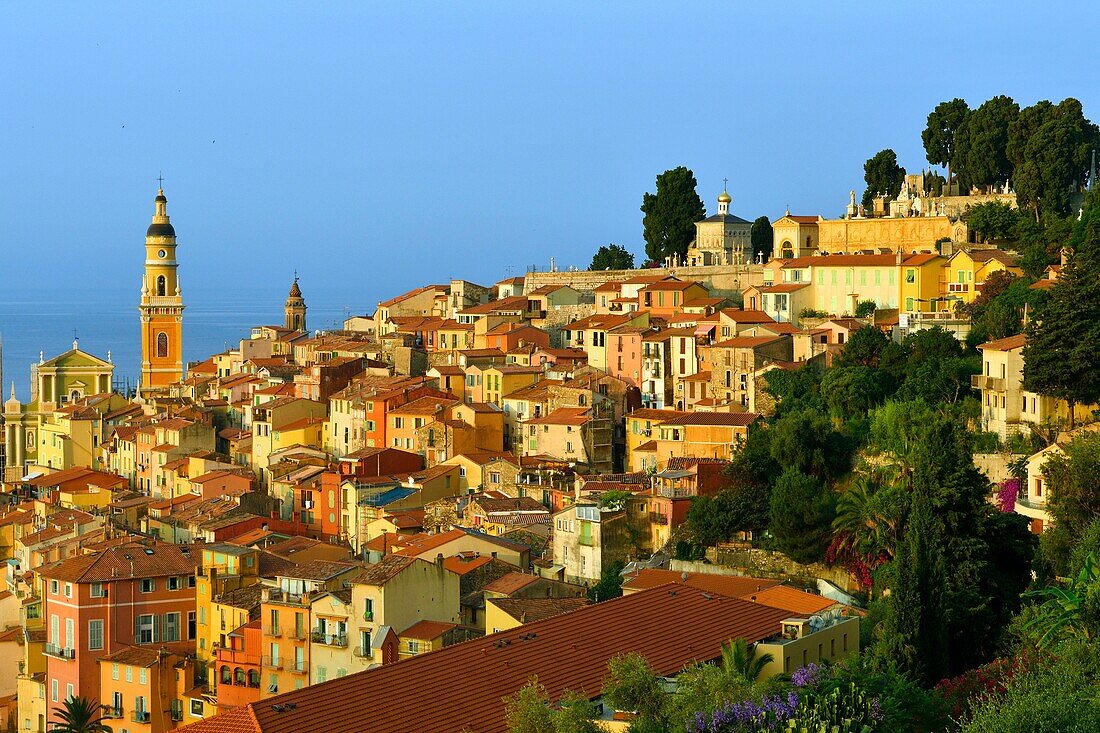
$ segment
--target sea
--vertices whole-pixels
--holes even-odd
[[[20,286],[0,286],[0,336],[3,346],[3,401],[8,398],[13,382],[18,399],[28,401],[30,394],[30,366],[41,358],[49,359],[71,349],[75,338],[81,349],[115,364],[115,385],[121,390],[135,386],[140,372],[140,325],[137,307],[140,294],[136,288]],[[287,286],[283,283],[269,286],[254,285],[198,286],[184,291],[183,342],[186,362],[196,362],[237,345],[240,340],[248,337],[254,325],[282,325]],[[347,316],[373,313],[379,296],[361,286],[345,291],[318,289],[306,290],[307,324],[311,331],[338,329]]]

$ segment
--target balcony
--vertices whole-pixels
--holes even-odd
[[[150,712],[143,710],[133,711],[130,717],[131,721],[137,723],[148,723],[150,720]]]
[[[262,657],[262,666],[265,668],[278,670],[283,668],[284,662],[281,658],[268,656],[266,655]]]
[[[308,674],[309,670],[309,664],[304,660],[288,660],[285,664],[285,669],[293,673],[302,674]]]
[[[104,717],[108,719],[122,719],[124,716],[124,710],[120,707],[109,707],[105,708]]]
[[[314,630],[311,635],[311,642],[319,644],[337,647],[347,647],[348,641],[346,633],[331,633],[320,630]]]
[[[304,628],[293,628],[286,630],[285,637],[294,640],[304,640],[308,638],[309,634]]]
[[[366,658],[368,659],[372,657],[372,651],[370,647],[357,646],[354,650],[353,654],[357,657],[362,658]]]
[[[973,389],[996,391],[1005,391],[1007,379],[980,375],[972,375],[971,381],[971,385]]]
[[[73,660],[75,657],[75,649],[62,647],[54,644],[46,643],[44,649],[44,654],[60,659],[69,660]]]
[[[263,627],[263,633],[265,636],[278,637],[282,637],[282,631],[280,626],[275,626],[267,625]]]

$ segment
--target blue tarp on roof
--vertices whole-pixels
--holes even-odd
[[[376,492],[365,492],[358,502],[362,506],[371,506],[380,507],[403,499],[415,493],[418,489],[403,487],[396,487]]]

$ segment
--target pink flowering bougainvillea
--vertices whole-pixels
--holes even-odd
[[[1002,512],[1014,512],[1016,502],[1021,486],[1021,481],[1017,478],[1013,477],[1007,479],[999,484],[997,495],[997,502]]]

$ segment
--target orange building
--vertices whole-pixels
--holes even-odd
[[[257,618],[226,635],[226,645],[217,649],[216,674],[218,675],[217,702],[219,712],[260,700],[262,635],[261,630],[261,620]]]
[[[177,271],[175,231],[166,212],[166,198],[162,189],[158,189],[152,221],[146,233],[146,257],[139,309],[140,314],[142,355],[140,386],[143,391],[154,390],[179,381],[183,378],[182,316],[184,308]]]

